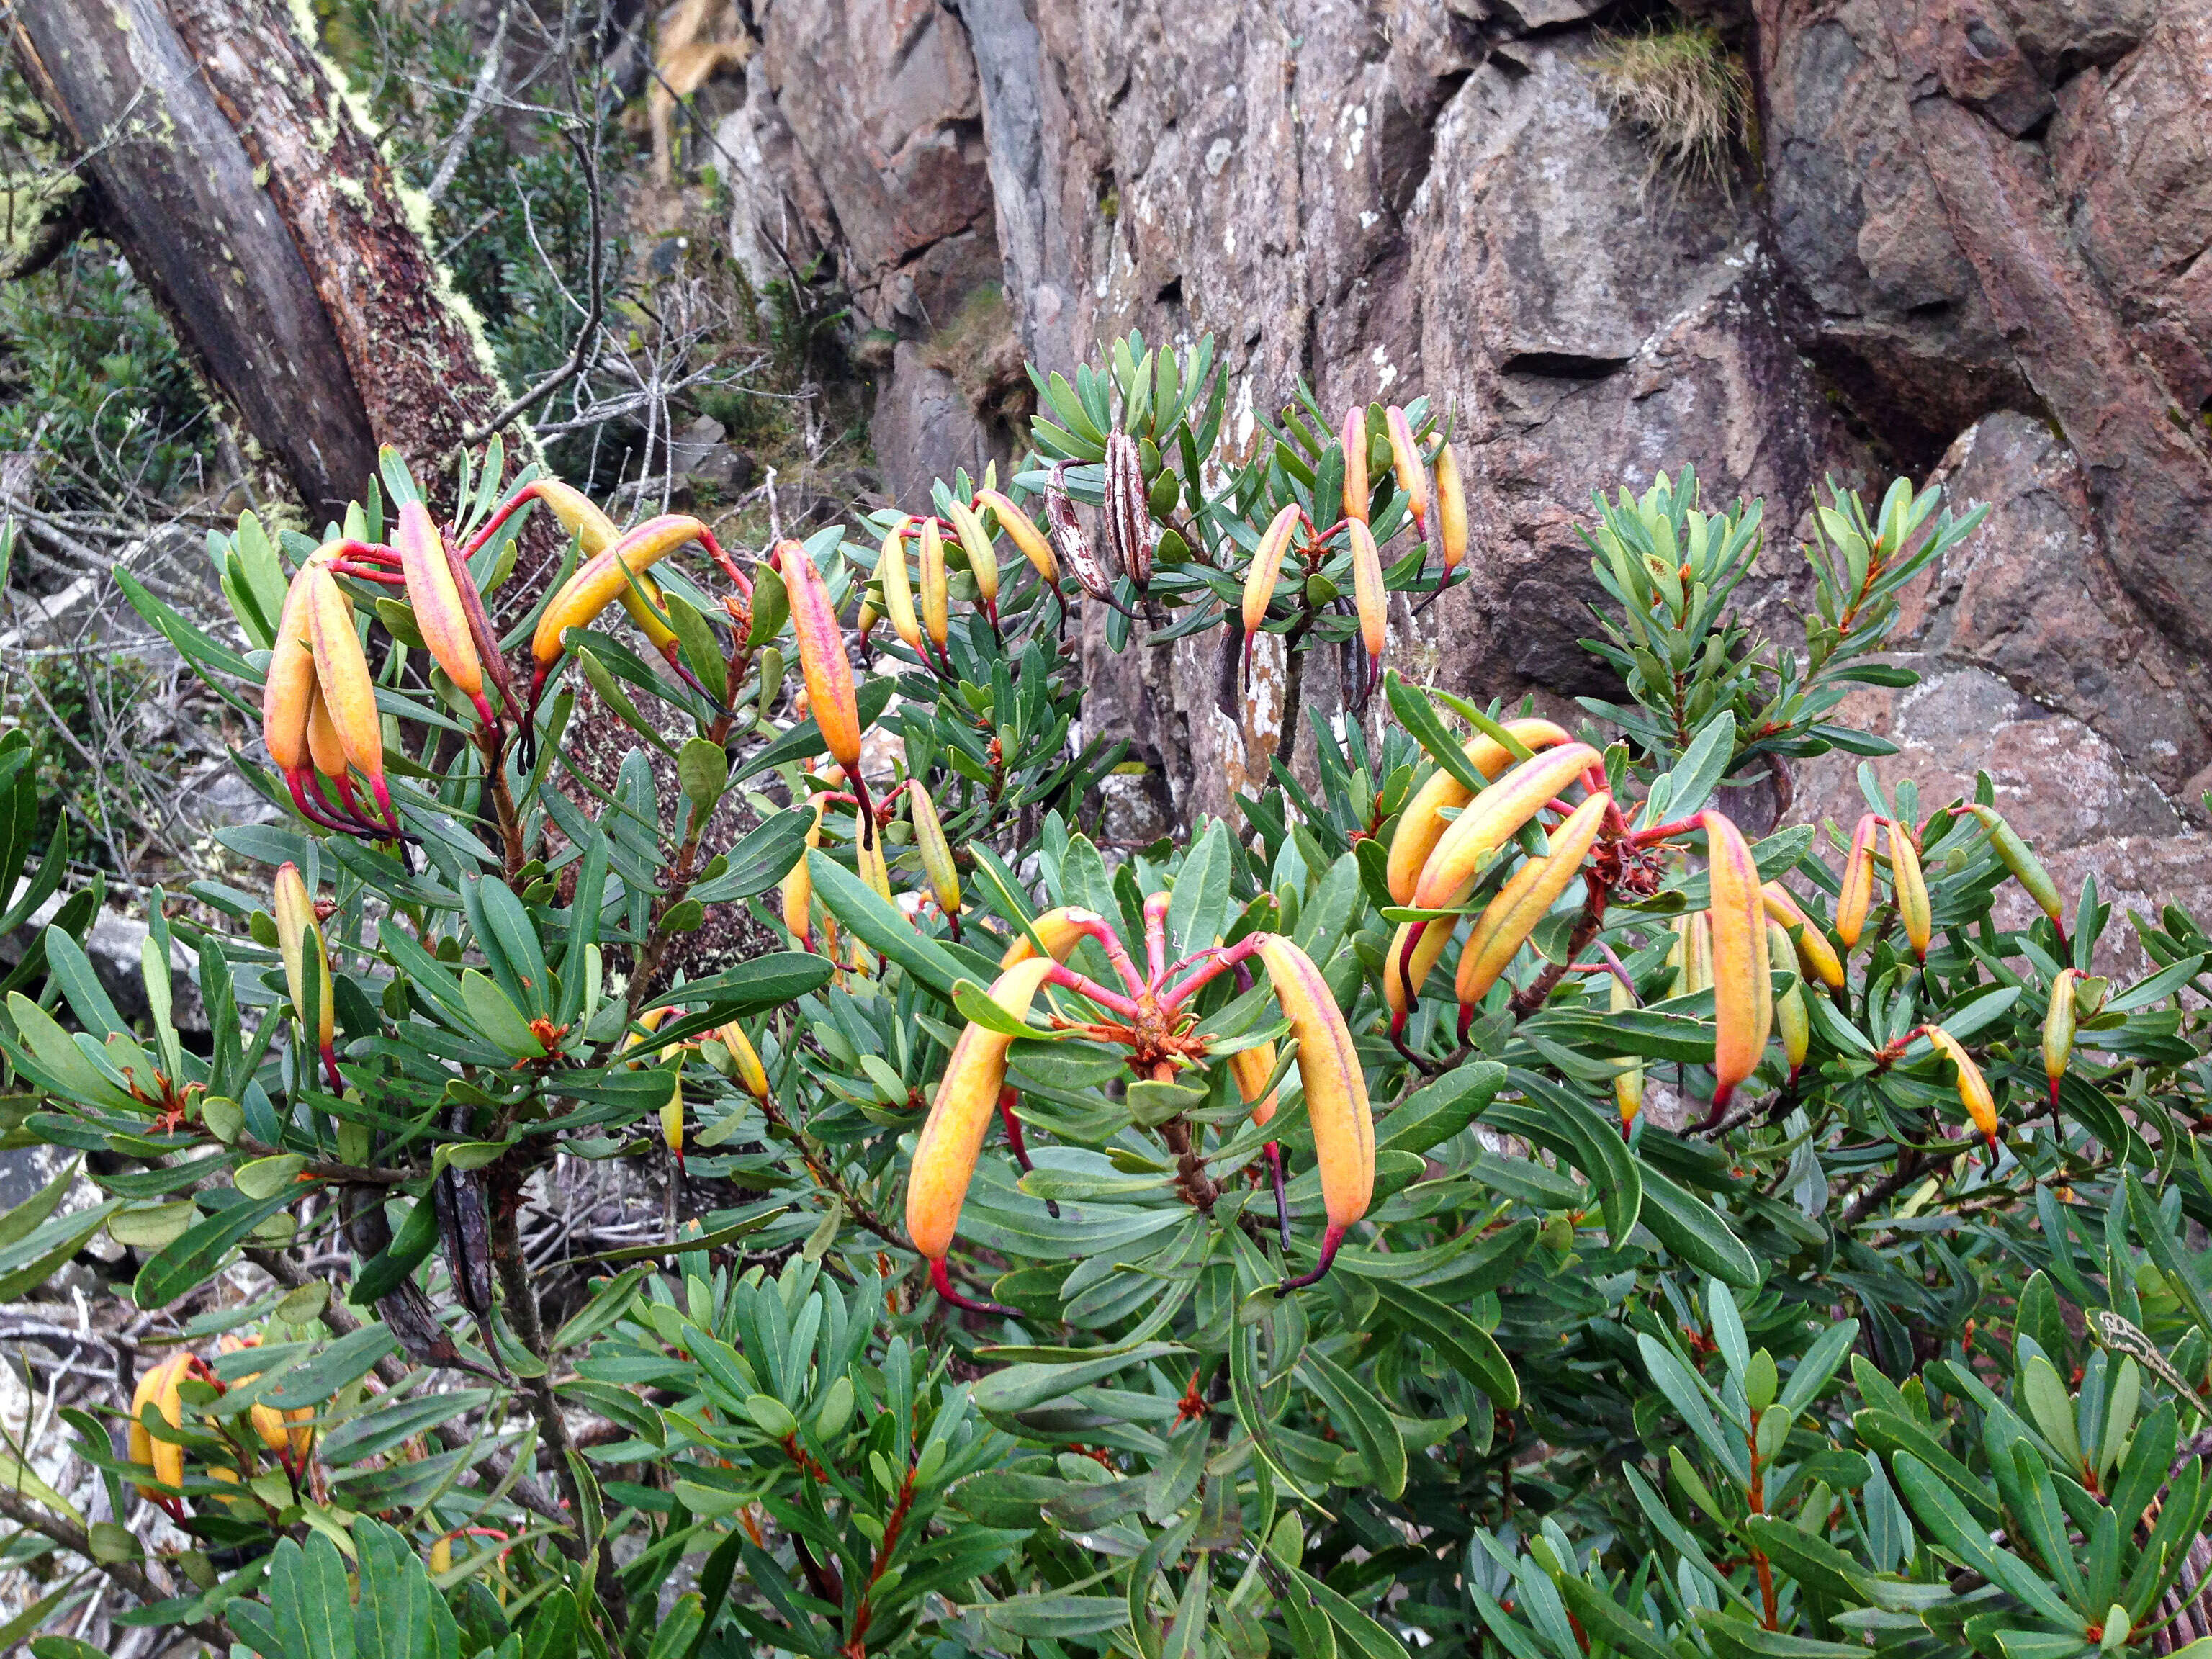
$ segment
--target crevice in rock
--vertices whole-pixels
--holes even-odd
[[[1498,373],[1583,382],[1601,380],[1626,368],[1631,359],[1625,357],[1595,357],[1561,352],[1540,351],[1516,353],[1500,362]]]

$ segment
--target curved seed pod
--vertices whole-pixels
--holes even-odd
[[[132,1462],[151,1467],[155,1484],[173,1487],[182,1485],[182,1448],[155,1440],[143,1425],[143,1409],[149,1404],[155,1406],[161,1419],[173,1426],[181,1425],[181,1404],[176,1384],[190,1357],[181,1353],[154,1367],[141,1376],[135,1388],[128,1431],[128,1451]],[[163,1495],[156,1492],[153,1484],[137,1483],[140,1495],[159,1503]]]
[[[1093,552],[1064,480],[1068,463],[1063,460],[1054,466],[1045,497],[1048,526],[1060,556],[1073,572],[1082,590],[1092,599],[1108,600],[1113,590],[1110,577]]]
[[[1368,474],[1367,410],[1365,404],[1355,404],[1346,411],[1340,433],[1340,440],[1345,459],[1343,514],[1347,520],[1365,523],[1370,520],[1371,489]]]
[[[905,556],[905,538],[915,520],[908,514],[893,526],[883,539],[877,569],[885,613],[899,639],[911,650],[921,653],[922,631],[915,610]]]
[[[1549,855],[1529,860],[1510,878],[1479,917],[1459,963],[1455,994],[1462,1008],[1472,1008],[1498,981],[1526,940],[1579,873],[1611,804],[1610,793],[1602,790],[1589,798],[1549,836]]]
[[[671,1072],[669,1099],[659,1109],[659,1121],[665,1141],[674,1160],[679,1176],[684,1170],[684,1109],[681,1079],[681,1058]]]
[[[262,720],[263,739],[273,764],[289,775],[308,763],[307,729],[310,701],[314,693],[315,672],[308,623],[310,573],[317,562],[313,557],[293,576],[281,611],[263,690]]]
[[[781,880],[780,890],[782,918],[787,929],[803,950],[813,951],[811,924],[811,879],[807,859],[803,855]],[[819,847],[822,823],[826,803],[822,794],[817,794],[811,803],[813,817],[805,839],[809,850]]]
[[[1148,586],[1152,563],[1151,520],[1137,441],[1126,432],[1115,431],[1109,435],[1105,447],[1104,516],[1109,545],[1122,568],[1140,592]]]
[[[1437,526],[1445,580],[1463,561],[1469,545],[1469,517],[1463,482],[1453,447],[1448,441],[1440,447],[1435,463]]]
[[[1391,404],[1386,410],[1386,425],[1398,488],[1408,497],[1409,507],[1418,534],[1426,538],[1430,507],[1427,481],[1411,425],[1402,408]]]
[[[1916,846],[1910,830],[1896,819],[1886,820],[1891,860],[1892,876],[1900,921],[1917,960],[1924,964],[1932,934],[1932,916],[1929,896]]]
[[[956,501],[949,504],[948,511],[974,576],[981,599],[987,607],[994,606],[1000,585],[996,551],[977,514],[969,507]]]
[[[732,1020],[718,1029],[716,1034],[730,1057],[734,1075],[742,1087],[757,1100],[766,1101],[769,1092],[765,1070],[755,1048],[738,1023]]]
[[[611,518],[582,492],[557,479],[542,477],[534,481],[531,488],[570,536],[577,539],[583,560],[587,562],[616,542],[621,532]]]
[[[181,1426],[180,1383],[189,1373],[192,1362],[191,1355],[180,1354],[161,1369],[153,1399],[161,1419],[173,1427]],[[183,1480],[184,1447],[149,1437],[152,1464],[158,1483],[171,1487],[180,1487]]]
[[[945,647],[949,629],[949,582],[941,532],[933,516],[922,520],[920,546],[921,607],[925,631],[941,651]]]
[[[1826,935],[1778,881],[1762,884],[1762,899],[1768,918],[1782,925],[1786,933],[1792,933],[1793,951],[1805,973],[1832,989],[1841,989],[1846,981],[1844,964]]]
[[[1998,1121],[1993,1096],[1982,1073],[1959,1042],[1941,1026],[1929,1025],[1921,1030],[1955,1066],[1959,1096],[1976,1131],[1982,1136],[1995,1156]]]
[[[2041,1033],[2041,1052],[2047,1079],[2050,1102],[2055,1112],[2058,1105],[2060,1091],[2075,1037],[2078,1018],[2075,991],[2082,975],[2071,967],[2061,970],[2051,981],[2049,1004]]]
[[[1795,1083],[1809,1052],[1809,1014],[1805,1000],[1803,976],[1802,973],[1788,991],[1774,1000],[1774,1019],[1789,1069],[1789,1081]],[[1790,935],[1779,922],[1767,919],[1770,960],[1790,960],[1791,954]]]
[[[1843,874],[1836,912],[1835,933],[1846,952],[1854,948],[1862,933],[1871,905],[1874,878],[1874,840],[1880,819],[1873,813],[1863,814],[1856,826]]]
[[[296,865],[287,862],[278,868],[273,887],[273,910],[287,983],[295,1015],[305,1014],[311,951],[313,971],[318,975],[318,1027],[314,1036],[334,1088],[339,1086],[334,1052],[334,992],[328,959],[315,915],[313,900]]]
[[[484,673],[470,621],[437,526],[419,500],[402,502],[393,538],[399,555],[407,599],[418,631],[434,660],[456,687],[475,702],[488,725],[493,718],[483,696]]]
[[[1387,594],[1378,549],[1367,525],[1355,520],[1349,526],[1356,610],[1364,645],[1369,659],[1370,684],[1379,678],[1381,660],[1387,641]]]
[[[1449,825],[1444,812],[1460,811],[1474,795],[1446,769],[1437,768],[1399,815],[1386,866],[1386,882],[1395,903],[1410,905],[1423,866]],[[1513,763],[1514,757],[1488,735],[1478,735],[1463,744],[1462,753],[1485,781],[1494,781]],[[1506,721],[1503,728],[1531,750],[1538,750],[1571,741],[1570,733],[1553,721],[1533,718]]]
[[[957,1042],[915,1148],[905,1208],[906,1230],[919,1253],[933,1261],[942,1260],[950,1248],[983,1138],[997,1110],[1010,1037],[970,1023]],[[990,988],[992,999],[1017,1020],[1025,1018],[1032,1000],[1057,964],[1047,958],[1031,958],[1003,971]]]
[[[1374,1129],[1363,1070],[1347,1025],[1320,970],[1294,942],[1279,934],[1262,935],[1257,951],[1297,1044],[1297,1064],[1313,1134],[1328,1223],[1317,1266],[1310,1273],[1284,1282],[1284,1290],[1317,1280],[1331,1263],[1347,1229],[1363,1218],[1371,1200],[1375,1166]]]
[[[293,1458],[293,1438],[284,1413],[268,1405],[255,1404],[247,1410],[250,1424],[264,1447],[289,1466]],[[220,1355],[245,1352],[261,1346],[262,1339],[258,1334],[245,1338],[228,1334],[219,1340],[216,1352]],[[257,1380],[260,1373],[257,1372],[240,1377],[231,1386],[242,1389]],[[219,1478],[228,1471],[210,1470]]]
[[[874,627],[881,618],[872,602],[864,598],[859,608],[856,619],[855,631],[859,639],[865,645]]]
[[[915,785],[906,791],[917,847],[927,881],[941,911],[949,918],[957,918],[962,909],[962,898],[957,867],[933,801],[924,790]]]
[[[2065,938],[2063,903],[2055,882],[2025,842],[1993,808],[1978,805],[1969,809],[1988,830],[1993,848],[2002,864],[2058,931],[2062,940]]]
[[[1276,1066],[1276,1046],[1270,1041],[1253,1048],[1239,1050],[1228,1056],[1231,1071],[1243,1100],[1251,1108],[1251,1121],[1263,1127],[1270,1121],[1278,1106],[1277,1092],[1266,1088]]]
[[[1255,550],[1243,586],[1241,616],[1244,636],[1243,669],[1249,678],[1254,644],[1270,605],[1290,543],[1301,517],[1301,509],[1293,502],[1283,507],[1270,522]]]
[[[1613,1081],[1613,1092],[1624,1133],[1640,1113],[1644,1090],[1644,1067],[1641,1059],[1631,1059],[1621,1062]],[[1637,1006],[1632,991],[1617,975],[1607,975],[1610,989],[1609,1012],[1618,1013]]]
[[[586,627],[629,589],[630,579],[688,543],[705,540],[709,532],[704,523],[690,515],[666,514],[635,526],[579,568],[547,605],[533,632],[532,653],[541,678],[562,653],[562,636],[567,629]]]
[[[1054,963],[1063,963],[1100,921],[1097,913],[1075,907],[1062,907],[1044,912],[1028,924]],[[1038,957],[1036,948],[1027,933],[1018,935],[1003,953],[1000,965],[1002,969]]]
[[[374,686],[355,628],[351,606],[327,570],[318,566],[309,573],[308,627],[317,680],[328,712],[349,763],[368,778],[386,823],[398,827],[385,780],[381,721],[375,703]]]
[[[1383,968],[1383,987],[1394,1036],[1401,1033],[1422,988],[1455,934],[1456,923],[1446,919],[1426,923],[1402,922],[1390,941]]]
[[[856,825],[856,854],[859,872],[871,888],[887,902],[895,902],[890,882],[886,856],[883,849],[883,837],[873,824],[865,821]],[[867,817],[867,809],[862,808],[863,820]]]
[[[1423,865],[1410,902],[1419,908],[1446,908],[1453,901],[1447,896],[1475,878],[1487,859],[1584,769],[1601,763],[1597,751],[1587,744],[1574,741],[1537,754],[1505,772],[1462,811],[1443,832]]]
[[[307,732],[308,758],[314,770],[349,799],[351,793],[345,750],[318,686],[312,687]]]
[[[790,614],[811,709],[830,754],[849,775],[859,775],[861,731],[844,635],[822,574],[801,544],[787,539],[778,544],[770,559],[783,578],[789,600]]]
[[[1038,530],[1030,517],[1003,494],[996,489],[984,489],[976,492],[976,507],[990,509],[1000,529],[1006,533],[1047,585],[1057,586],[1058,563],[1049,542]]]
[[[1756,865],[1739,830],[1725,815],[1709,810],[1698,817],[1707,836],[1711,908],[1712,983],[1716,1000],[1715,1120],[1724,1111],[1737,1086],[1751,1076],[1759,1064],[1772,1028],[1772,988],[1765,917]]]

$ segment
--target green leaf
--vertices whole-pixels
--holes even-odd
[[[726,861],[722,873],[689,889],[689,896],[704,904],[756,896],[775,886],[797,864],[806,850],[805,838],[814,817],[809,807],[793,807],[769,817],[743,836],[724,856]]]
[[[204,1218],[162,1249],[143,1266],[133,1285],[133,1297],[139,1308],[150,1311],[163,1308],[216,1274],[232,1249],[264,1219],[285,1209],[301,1193],[289,1186],[264,1200],[236,1202]]]
[[[1764,1280],[1759,1261],[1712,1208],[1645,1164],[1643,1167],[1643,1222],[1668,1251],[1687,1265],[1737,1290],[1756,1290]]]
[[[1412,1286],[1387,1279],[1374,1280],[1378,1293],[1416,1345],[1433,1345],[1455,1370],[1481,1390],[1500,1410],[1516,1410],[1522,1401],[1518,1381],[1505,1355],[1491,1335],[1457,1308]]]
[[[491,979],[476,969],[466,969],[461,974],[460,985],[471,1021],[494,1045],[516,1059],[543,1059],[547,1050],[530,1029],[520,1010]]]
[[[1384,1406],[1365,1383],[1314,1347],[1307,1350],[1298,1359],[1296,1370],[1322,1401],[1330,1417],[1354,1448],[1366,1468],[1369,1482],[1384,1497],[1394,1500],[1402,1495],[1408,1473],[1405,1449]]]
[[[1145,1364],[1164,1356],[1189,1352],[1182,1344],[1155,1342],[1071,1364],[1027,1364],[1011,1366],[982,1378],[975,1386],[971,1398],[977,1410],[996,1416],[1011,1415],[1113,1376],[1133,1364]]]

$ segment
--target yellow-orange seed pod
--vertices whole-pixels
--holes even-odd
[[[567,533],[577,540],[583,562],[592,560],[618,539],[621,532],[608,515],[580,491],[559,480],[542,477],[532,485],[538,499],[551,512]]]
[[[1802,1067],[1809,1050],[1809,1014],[1805,1000],[1804,979],[1801,970],[1788,991],[1774,1000],[1774,1020],[1789,1068],[1789,1080],[1794,1083]],[[1787,930],[1770,917],[1767,921],[1770,962],[1794,960]]]
[[[1074,907],[1060,907],[1044,913],[1030,921],[1029,927],[1053,961],[1063,962],[1100,921],[1097,913]],[[1039,955],[1028,933],[1018,935],[1007,947],[999,965],[1004,969]]]
[[[434,1577],[441,1576],[451,1570],[453,1564],[452,1538],[450,1534],[442,1534],[432,1542],[428,1553],[428,1571]]]
[[[1463,561],[1469,545],[1469,517],[1464,486],[1453,447],[1448,441],[1441,447],[1435,461],[1437,526],[1445,580]]]
[[[2041,1052],[2048,1085],[2050,1103],[2055,1111],[2058,1105],[2062,1082],[2069,1064],[2076,1034],[2078,1019],[2075,989],[2084,976],[2070,967],[2062,969],[2051,981],[2049,1003],[2041,1031]]]
[[[1956,1069],[1957,1091],[1973,1126],[1995,1155],[1998,1122],[1993,1096],[1982,1073],[1956,1038],[1939,1026],[1927,1025],[1921,1029],[1935,1046],[1950,1060]]]
[[[773,558],[785,585],[810,709],[830,755],[849,775],[859,775],[861,734],[850,662],[842,630],[822,574],[801,544],[787,539],[777,544]]]
[[[1386,642],[1388,597],[1378,549],[1369,526],[1355,520],[1349,526],[1356,611],[1363,641],[1370,660],[1370,678],[1379,674],[1379,666]]]
[[[408,599],[417,629],[434,660],[459,691],[479,705],[479,711],[489,721],[490,712],[483,696],[483,669],[452,565],[447,558],[440,532],[426,507],[417,500],[401,502],[394,536]]]
[[[780,892],[782,918],[787,929],[803,949],[812,950],[811,916],[812,891],[811,872],[806,857],[803,855],[781,880]],[[810,850],[819,847],[822,823],[826,802],[819,793],[810,802],[813,816],[805,836],[805,845]]]
[[[949,633],[949,583],[941,532],[933,516],[923,518],[920,545],[920,581],[921,619],[928,638],[942,650],[945,647]]]
[[[352,608],[327,568],[313,565],[307,573],[309,584],[307,617],[316,682],[349,762],[368,777],[387,823],[397,824],[385,780],[381,720],[376,707],[374,686],[355,626]]]
[[[993,514],[1000,529],[1006,534],[1046,584],[1055,586],[1058,580],[1057,560],[1048,540],[1026,514],[1000,491],[988,488],[978,491],[975,499],[978,509],[988,507]]]
[[[1871,904],[1874,878],[1874,841],[1880,819],[1871,812],[1863,815],[1856,826],[1844,870],[1837,907],[1835,933],[1846,951],[1854,948],[1863,929]]]
[[[1383,987],[1394,1034],[1401,1031],[1422,988],[1455,934],[1455,923],[1448,918],[1421,924],[1408,922],[1400,924],[1390,942],[1383,967]],[[1412,944],[1409,961],[1407,948],[1417,926],[1422,928],[1419,939]]]
[[[1254,643],[1268,610],[1291,540],[1301,518],[1301,510],[1296,503],[1285,506],[1270,522],[1255,550],[1243,589],[1241,617],[1244,636],[1244,670],[1249,676]]]
[[[1409,420],[1401,408],[1391,404],[1386,410],[1386,425],[1398,488],[1408,497],[1409,509],[1419,534],[1426,538],[1429,515],[1428,484]]]
[[[681,1054],[671,1072],[669,1098],[659,1109],[659,1115],[665,1142],[675,1161],[679,1173],[684,1169],[684,1112],[681,1079]]]
[[[924,873],[940,910],[950,919],[961,913],[962,896],[955,860],[934,804],[925,789],[915,782],[905,792]]]
[[[730,1058],[733,1073],[742,1088],[757,1100],[765,1101],[769,1097],[769,1085],[764,1067],[755,1048],[738,1023],[732,1020],[718,1028],[716,1035]]]
[[[1712,980],[1711,918],[1708,911],[1702,910],[1674,919],[1668,925],[1676,939],[1668,956],[1668,965],[1675,971],[1670,994],[1675,997],[1692,996],[1711,988]]]
[[[1601,764],[1600,755],[1587,744],[1568,743],[1517,763],[1474,799],[1443,832],[1423,865],[1411,901],[1413,908],[1443,908],[1456,902],[1449,896],[1475,878],[1489,858],[1584,769]]]
[[[533,631],[532,656],[542,674],[562,653],[562,635],[568,629],[587,627],[606,607],[629,593],[632,579],[674,550],[709,533],[704,523],[688,514],[666,514],[647,520],[623,534],[579,568],[547,605]]]
[[[288,861],[279,867],[273,885],[273,910],[288,988],[295,1012],[304,1018],[311,969],[317,976],[318,1026],[314,1037],[319,1051],[329,1056],[334,1049],[334,990],[328,959],[316,919],[314,902],[296,866]]]
[[[1460,962],[1454,990],[1463,1009],[1478,1002],[1498,980],[1526,940],[1579,873],[1611,804],[1610,793],[1601,790],[1589,798],[1549,836],[1550,854],[1529,860],[1509,878],[1479,917]]]
[[[951,1247],[983,1137],[994,1115],[1005,1077],[1011,1037],[970,1023],[957,1040],[916,1144],[909,1176],[905,1212],[907,1231],[919,1253],[933,1261],[942,1260]],[[1042,957],[1017,963],[1000,974],[989,990],[993,1000],[1015,1020],[1024,1018],[1036,994],[1057,964]]]
[[[1772,990],[1766,921],[1756,864],[1739,830],[1723,814],[1710,810],[1698,816],[1707,837],[1711,908],[1712,983],[1716,1003],[1715,1119],[1724,1111],[1736,1088],[1757,1069],[1772,1030]]]
[[[191,1359],[188,1354],[180,1353],[148,1370],[139,1380],[135,1389],[128,1431],[128,1449],[132,1462],[151,1467],[155,1484],[139,1483],[137,1487],[142,1496],[155,1500],[162,1496],[154,1486],[180,1487],[183,1477],[183,1447],[155,1439],[143,1425],[144,1407],[153,1405],[161,1420],[172,1427],[181,1427],[180,1383]]]
[[[1343,515],[1346,520],[1364,523],[1369,521],[1370,507],[1370,485],[1368,474],[1368,445],[1365,404],[1355,404],[1346,413],[1340,435],[1345,462],[1345,481],[1343,489]]]
[[[877,895],[888,902],[894,902],[881,833],[874,833],[875,826],[865,822],[856,825],[856,858],[859,873]]]
[[[1364,1217],[1371,1200],[1375,1168],[1374,1127],[1362,1066],[1348,1028],[1323,976],[1301,948],[1281,934],[1262,935],[1257,951],[1297,1044],[1297,1063],[1313,1135],[1328,1224],[1316,1269],[1301,1279],[1286,1280],[1283,1289],[1311,1281],[1327,1271],[1347,1229]]]
[[[905,538],[913,521],[910,515],[901,518],[884,537],[877,568],[885,613],[897,637],[912,650],[921,653],[922,632],[915,609],[904,551]]]
[[[1792,943],[1794,954],[1805,973],[1832,989],[1841,989],[1846,981],[1844,963],[1822,929],[1818,927],[1778,881],[1763,884],[1762,900],[1768,917],[1782,926],[1787,933],[1794,933]]]
[[[1886,819],[1893,880],[1899,918],[1917,960],[1924,964],[1932,936],[1932,914],[1930,899],[1911,831],[1897,819]]]
[[[981,599],[987,607],[994,605],[1000,584],[995,550],[977,514],[969,507],[957,501],[950,503],[948,509]]]
[[[1270,1042],[1234,1052],[1228,1056],[1231,1071],[1243,1100],[1249,1106],[1252,1123],[1263,1127],[1270,1121],[1278,1106],[1277,1092],[1266,1087],[1273,1073],[1277,1059],[1274,1043]]]
[[[312,558],[292,579],[281,611],[263,690],[263,738],[272,762],[283,773],[292,774],[308,763],[307,731],[310,702],[315,692],[315,671],[308,624],[309,576],[320,555]]]
[[[1440,767],[1432,772],[1399,814],[1386,865],[1386,884],[1395,903],[1410,905],[1424,865],[1449,824],[1445,814],[1460,811],[1474,796],[1451,773]],[[1514,757],[1492,737],[1480,733],[1464,744],[1462,751],[1474,769],[1486,781],[1494,781],[1513,763]],[[1551,720],[1530,718],[1504,722],[1503,729],[1532,752],[1570,741],[1570,733]]]
[[[311,683],[310,702],[307,730],[307,756],[315,771],[347,794],[351,793],[344,746],[331,720],[319,686]]]
[[[1641,1112],[1644,1087],[1644,1070],[1642,1060],[1632,1058],[1622,1061],[1612,1081],[1614,1096],[1624,1132]],[[1618,975],[1607,975],[1610,989],[1609,1011],[1616,1014],[1637,1006],[1633,992]]]

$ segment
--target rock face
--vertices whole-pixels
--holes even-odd
[[[1717,0],[1681,9],[1718,27],[1757,87],[1758,143],[1724,191],[1655,179],[1646,138],[1611,115],[1595,73],[1607,9],[1577,0],[1311,0],[1290,13],[1190,0],[897,0],[889,16],[849,0],[760,0],[740,214],[764,223],[763,204],[839,261],[865,325],[899,336],[876,407],[876,444],[894,489],[1012,448],[1015,437],[929,349],[966,300],[996,283],[1022,349],[1063,371],[1128,327],[1174,342],[1212,332],[1231,375],[1231,440],[1243,444],[1304,376],[1326,404],[1425,392],[1459,411],[1477,528],[1476,580],[1393,630],[1402,664],[1480,694],[1589,690],[1587,560],[1575,532],[1592,491],[1693,463],[1711,496],[1769,499],[1768,592],[1801,574],[1790,526],[1825,474],[1866,489],[1903,470],[1994,506],[1990,521],[1913,596],[1910,645],[1928,682],[1861,709],[1905,748],[1882,769],[1949,793],[1983,766],[2070,858],[2126,837],[2129,868],[2193,869],[2212,744],[2212,0]],[[1110,655],[1095,641],[1089,720],[1158,763],[1155,810],[1219,811],[1278,736],[1283,665],[1267,658],[1239,720],[1218,708],[1218,665],[1207,644]],[[1853,811],[1846,769],[1810,769],[1803,808]],[[1312,659],[1303,690],[1308,708],[1334,708],[1334,665]]]

